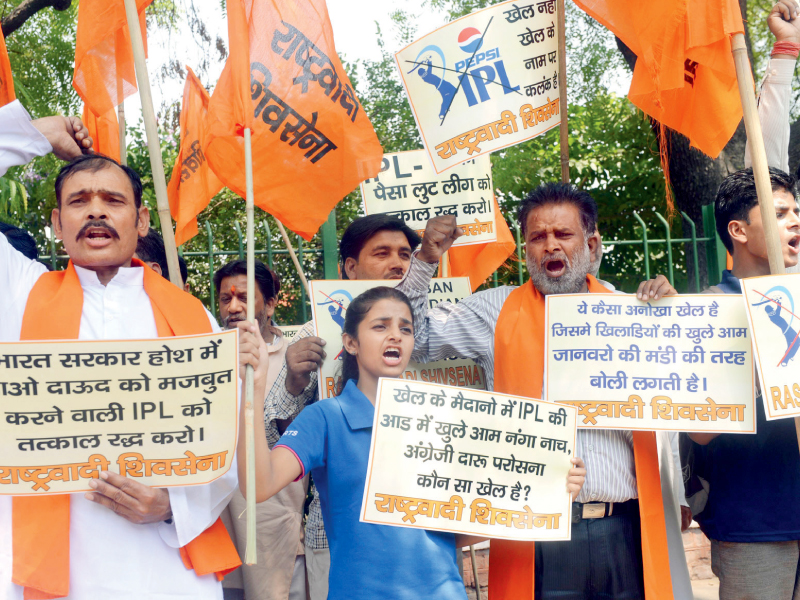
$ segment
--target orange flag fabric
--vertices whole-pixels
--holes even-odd
[[[187,76],[183,94],[180,122],[181,141],[179,153],[174,166],[168,188],[168,194],[171,214],[176,223],[175,239],[179,246],[197,234],[198,230],[196,217],[208,204],[224,185],[209,167],[202,150],[206,140],[206,122],[209,99],[209,94],[191,69],[187,66]]]
[[[0,106],[3,106],[15,100],[16,99],[9,58],[2,30],[0,30]]]
[[[96,153],[105,155],[115,159],[119,162],[121,158],[121,154],[119,134],[119,128],[116,110],[113,108],[102,116],[97,116],[94,112],[88,105],[84,105],[82,119],[88,130],[93,142],[92,148]]]
[[[245,196],[245,170],[243,129],[251,126],[255,203],[305,239],[310,239],[337,203],[363,180],[378,175],[383,153],[371,123],[356,96],[336,52],[325,0],[302,0],[280,3],[269,0],[228,0],[229,39],[230,55],[209,104],[209,136],[204,151],[211,167],[225,185],[241,196]]]
[[[638,56],[628,97],[633,104],[662,124],[688,137],[694,146],[714,159],[732,136],[742,117],[742,112],[731,49],[730,35],[744,31],[742,18],[737,0],[661,0],[657,2],[640,2],[632,0],[576,0],[576,4],[620,38]]]
[[[482,284],[513,254],[517,247],[515,240],[503,216],[495,199],[495,206],[497,241],[483,244],[460,246],[454,246],[448,251],[450,263],[450,276],[455,277],[467,276],[470,280],[471,288],[473,292]]]
[[[138,90],[136,81],[132,48],[123,0],[81,0],[78,7],[78,17],[73,87],[88,106],[98,115],[105,115]],[[146,42],[145,8],[154,0],[136,0],[143,38]]]

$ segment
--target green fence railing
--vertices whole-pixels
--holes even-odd
[[[671,225],[661,214],[655,213],[661,233],[659,238],[656,229],[651,230],[639,214],[634,213],[640,235],[638,239],[620,240],[604,237],[603,242],[606,247],[635,248],[640,253],[645,279],[649,279],[656,272],[653,268],[654,263],[666,266],[666,275],[675,286],[676,267],[689,274],[686,262],[678,264],[676,248],[683,247],[685,260],[692,263],[692,279],[680,292],[701,292],[700,250],[703,246],[705,250],[707,280],[710,285],[718,283],[725,264],[726,252],[715,232],[713,206],[704,206],[702,210],[703,228],[712,235],[698,236],[696,225],[685,212],[680,213],[689,237],[673,237]],[[223,264],[225,257],[245,259],[245,241],[240,223],[234,222],[233,227],[236,234],[234,248],[219,248],[213,227],[207,221],[203,227],[206,237],[206,249],[181,252],[186,259],[202,259],[191,261],[193,274],[202,281],[200,297],[205,300],[212,313],[217,316],[216,294],[213,285],[213,274]],[[298,258],[302,267],[315,266],[314,271],[329,279],[338,278],[338,246],[336,232],[335,214],[333,212],[321,229],[321,244],[311,246],[299,236],[294,236]],[[275,242],[269,224],[269,219],[265,217],[256,223],[257,235],[265,234],[265,241],[254,253],[274,270],[276,257],[288,257],[288,250],[282,245]],[[42,260],[50,263],[53,269],[65,265],[68,257],[56,252],[55,240],[51,239],[49,256],[43,256]],[[300,312],[296,313],[305,323],[309,319],[310,305],[305,290],[299,285]],[[520,261],[513,278],[518,285],[523,284],[527,277],[524,261]],[[517,256],[524,256],[520,228],[512,222],[517,246]],[[496,271],[489,284],[496,287],[500,282]],[[294,269],[287,260],[283,267]],[[319,262],[322,258],[322,270]]]

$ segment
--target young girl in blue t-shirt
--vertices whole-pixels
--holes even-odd
[[[344,324],[343,388],[339,395],[306,407],[287,430],[271,452],[268,448],[263,419],[255,419],[256,453],[256,501],[262,503],[291,482],[311,472],[320,495],[324,522],[330,548],[329,600],[380,599],[417,600],[423,599],[452,600],[466,598],[464,585],[458,571],[456,549],[476,542],[478,538],[426,530],[362,523],[359,519],[369,457],[378,380],[382,377],[399,377],[407,367],[414,347],[414,334],[411,305],[404,294],[391,287],[376,287],[358,296],[347,308]],[[243,332],[240,346],[241,362],[255,367],[255,398],[264,397],[268,362],[266,348],[256,326],[250,326],[249,332]],[[585,476],[582,460],[575,458],[566,483],[574,499],[583,484]],[[240,490],[245,494],[245,433],[242,425],[238,445]]]

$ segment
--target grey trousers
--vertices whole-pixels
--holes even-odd
[[[798,564],[800,560],[800,541],[777,542],[739,543],[711,540],[712,571],[720,580],[719,600],[800,600],[800,582],[798,578]]]

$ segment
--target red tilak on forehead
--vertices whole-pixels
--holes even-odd
[[[231,293],[234,294],[236,293],[236,287],[232,285],[231,288]]]

